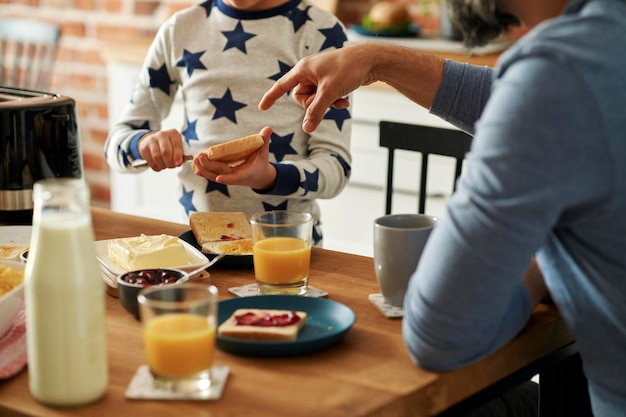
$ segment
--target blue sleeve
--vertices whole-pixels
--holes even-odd
[[[269,190],[254,190],[257,194],[278,195],[289,195],[297,191],[300,185],[300,174],[298,169],[295,165],[282,163],[270,163],[276,168],[276,179],[275,186]]]
[[[428,369],[452,369],[469,364],[493,352],[513,338],[526,323],[531,312],[530,300],[521,279],[531,259],[546,243],[553,230],[564,218],[589,209],[588,202],[602,200],[610,191],[606,180],[610,175],[606,146],[598,139],[602,134],[601,117],[573,64],[544,56],[530,56],[511,65],[494,82],[493,92],[477,124],[472,148],[467,158],[466,171],[460,179],[457,191],[449,200],[445,216],[432,233],[408,289],[404,306],[403,335],[413,360]]]
[[[449,122],[460,129],[470,134],[474,134],[474,125],[479,118],[485,106],[490,95],[493,77],[493,70],[488,67],[472,65],[446,60],[444,68],[444,74],[442,82],[431,107],[430,112]]]
[[[142,137],[146,135],[146,131],[142,131],[133,136],[130,142],[129,149],[132,156],[134,160],[139,160],[143,159],[140,154],[138,149],[138,145],[139,141]]]

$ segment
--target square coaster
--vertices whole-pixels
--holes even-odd
[[[243,285],[245,286],[233,287],[229,288],[229,292],[240,297],[257,296],[259,295],[257,286],[254,282],[253,284]],[[328,292],[309,286],[307,292],[303,296],[315,298],[326,297],[328,296]]]
[[[382,294],[370,294],[368,298],[380,312],[384,315],[389,318],[403,318],[403,308],[401,307],[392,306],[386,303],[383,298]]]
[[[212,380],[209,390],[200,394],[191,394],[174,392],[154,387],[153,382],[153,377],[147,365],[143,365],[138,368],[125,393],[125,397],[129,399],[168,400],[179,400],[183,399],[200,400],[216,400],[221,398],[223,390],[229,375],[229,367],[225,366],[213,366],[211,372]]]

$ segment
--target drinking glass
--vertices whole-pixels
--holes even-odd
[[[313,219],[311,214],[306,213],[283,211],[268,211],[253,215],[250,220],[252,228],[254,270],[258,289],[260,294],[285,294],[302,295],[307,292],[310,263],[312,232]]]
[[[217,287],[192,283],[178,285],[149,287],[141,291],[138,296],[147,362],[154,379],[154,387],[174,392],[200,396],[204,393],[208,394],[211,384],[211,370],[214,355],[217,321]]]

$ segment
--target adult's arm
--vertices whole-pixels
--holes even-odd
[[[484,66],[477,66],[450,60],[446,60],[444,70],[443,78],[432,104],[430,108],[430,112],[449,122],[458,128],[470,134],[474,135],[475,123],[479,118],[490,96],[494,74],[494,69]]]
[[[473,133],[475,122],[481,114],[490,93],[493,74],[491,68],[458,63],[412,49],[391,44],[365,43],[349,46],[337,51],[323,53],[304,58],[268,90],[258,105],[261,110],[267,110],[288,91],[294,90],[293,97],[301,106],[307,109],[302,128],[309,133],[316,129],[328,107],[346,108],[348,103],[345,97],[355,89],[379,81],[386,83],[417,104],[428,109],[432,108],[432,112],[469,133]]]
[[[302,127],[307,133],[315,130],[329,107],[346,108],[348,104],[344,97],[359,87],[378,81],[385,82],[416,103],[426,108],[430,107],[436,94],[443,75],[444,59],[408,48],[390,44],[365,43],[345,47],[339,50],[327,52],[304,58],[274,84],[272,88],[266,92],[259,104],[260,110],[267,110],[288,91],[294,90],[293,97],[306,111]]]
[[[542,282],[524,277],[530,261],[557,230],[564,218],[575,223],[586,211],[590,201],[603,201],[610,192],[610,155],[602,138],[602,120],[584,82],[567,61],[547,58],[548,54],[540,54],[511,65],[497,82],[477,126],[473,146],[468,156],[467,172],[462,176],[456,193],[450,198],[446,214],[431,236],[407,291],[403,329],[406,344],[415,362],[428,369],[451,369],[466,365],[491,353],[513,338],[526,323],[535,304],[543,293]],[[557,79],[549,75],[559,73]]]

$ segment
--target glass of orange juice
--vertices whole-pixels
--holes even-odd
[[[254,270],[258,289],[260,294],[289,294],[302,295],[307,292],[310,264],[313,219],[312,214],[277,210],[254,214],[250,220],[252,229]]]
[[[202,397],[203,394],[208,396],[211,385],[211,371],[214,356],[217,320],[217,288],[213,286],[191,283],[175,285],[147,287],[138,294],[140,316],[143,327],[144,342],[147,361],[154,379],[154,386],[160,389]]]

